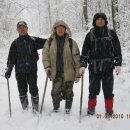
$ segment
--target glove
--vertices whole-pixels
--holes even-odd
[[[11,72],[9,68],[5,73],[5,77],[6,79],[10,78],[11,74]]]
[[[78,83],[80,79],[81,78],[75,78],[75,83]]]
[[[121,72],[121,66],[116,66],[116,70],[115,68],[116,75],[119,75]]]
[[[85,71],[85,67],[81,67],[80,70],[80,76],[84,75]]]
[[[51,75],[51,68],[46,68],[45,71],[48,77],[49,76]]]
[[[37,61],[39,60],[39,56],[38,52],[37,52],[33,54],[33,59]]]

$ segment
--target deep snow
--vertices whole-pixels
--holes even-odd
[[[61,102],[61,108],[59,113],[52,113],[52,105],[51,94],[50,96],[52,86],[52,82],[49,81],[48,83],[42,115],[34,115],[32,112],[31,107],[30,94],[28,94],[29,96],[29,103],[30,101],[29,110],[27,111],[23,111],[20,104],[18,92],[17,88],[17,84],[15,78],[14,69],[10,80],[11,101],[12,109],[12,116],[10,119],[9,115],[8,100],[6,79],[5,78],[1,76],[0,79],[0,130],[111,130],[124,130],[122,129],[129,130],[130,128],[130,116],[128,119],[126,114],[130,114],[130,101],[129,103],[130,95],[130,85],[129,81],[130,77],[129,68],[124,64],[122,68],[122,72],[120,76],[115,76],[114,95],[115,93],[114,107],[114,111],[118,116],[118,118],[114,119],[114,118],[109,120],[104,118],[103,117],[105,112],[104,105],[104,99],[102,91],[101,91],[99,96],[98,97],[98,101],[96,109],[96,114],[100,114],[103,118],[97,118],[97,116],[90,117],[86,116],[87,105],[88,95],[88,71],[86,70],[84,81],[84,89],[82,113],[82,119],[80,124],[79,121],[79,111],[81,83],[80,81],[79,83],[74,85],[74,95],[75,93],[74,100],[72,110],[70,114],[71,115],[66,115],[64,111],[64,101]],[[39,51],[40,55],[40,59],[38,62],[38,82],[40,101],[40,105],[41,103],[42,98],[45,82],[46,76],[43,68],[41,56],[42,51]],[[74,37],[75,38],[77,42],[82,44],[82,39],[79,35],[75,34]],[[123,50],[123,55],[127,55],[129,58],[130,54]],[[8,52],[8,48],[4,53],[5,53],[4,57],[7,57]],[[119,117],[122,113],[123,114],[123,118],[119,118]],[[124,63],[128,61],[126,57]],[[3,58],[4,62],[5,63],[6,62],[5,58]],[[0,59],[4,56],[0,55]]]

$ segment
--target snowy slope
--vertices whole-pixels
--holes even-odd
[[[88,73],[86,69],[84,86],[83,107],[82,111],[83,110],[81,123],[79,123],[79,114],[80,94],[81,82],[78,82],[80,83],[74,85],[74,93],[75,93],[73,106],[70,115],[66,115],[64,112],[64,101],[61,102],[61,108],[59,113],[52,113],[52,102],[51,97],[50,95],[52,86],[52,82],[49,81],[46,95],[44,105],[43,112],[41,116],[39,115],[34,115],[32,112],[31,108],[30,93],[29,95],[30,107],[28,111],[23,111],[20,104],[16,81],[14,71],[10,80],[11,97],[12,109],[12,115],[11,119],[9,116],[8,101],[7,88],[7,84],[5,78],[1,76],[0,79],[0,130],[86,130],[121,130],[129,130],[130,126],[130,116],[128,119],[126,114],[130,114],[130,105],[129,101],[130,97],[130,84],[129,86],[130,73],[128,73],[128,67],[124,65],[122,69],[122,74],[119,76],[115,76],[115,87],[114,85],[115,101],[114,108],[115,114],[118,114],[118,118],[109,120],[103,118],[105,110],[104,107],[104,100],[103,96],[102,91],[98,97],[98,103],[96,109],[96,113],[101,115],[102,117],[101,118],[97,118],[97,116],[89,117],[86,116],[86,112],[88,96]],[[40,50],[40,59],[38,63],[39,70],[38,71],[38,83],[40,99],[40,103],[41,103],[44,87],[46,77],[41,60],[41,54],[42,52]],[[76,34],[74,36],[76,40],[78,43],[82,43],[84,38],[83,37],[82,39],[80,35]],[[123,52],[125,55],[130,56],[127,52]],[[119,117],[122,113],[123,114],[123,118],[119,118]],[[79,32],[82,34],[82,37],[84,36],[84,33]]]

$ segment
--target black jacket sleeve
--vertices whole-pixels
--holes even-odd
[[[35,39],[35,43],[37,51],[38,49],[42,49],[45,43],[45,42],[47,39],[40,38],[38,37],[34,37]]]
[[[112,33],[112,35],[113,39],[112,37],[112,43],[114,47],[114,56],[115,66],[121,66],[122,64],[122,55],[120,42],[116,33],[113,29],[111,33]]]
[[[88,60],[89,56],[90,46],[90,32],[86,35],[82,49],[81,56],[81,67],[87,67]]]
[[[15,65],[17,56],[17,50],[16,41],[17,40],[13,41],[10,47],[10,48],[7,61],[7,65],[8,69],[12,70],[14,65]]]

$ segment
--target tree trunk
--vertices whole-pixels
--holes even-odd
[[[39,21],[38,19],[39,23],[39,31],[41,35],[42,31],[41,20],[41,13],[40,4],[40,0],[38,0],[38,11]]]
[[[85,19],[86,25],[86,30],[88,30],[88,11],[87,4],[87,0],[84,0],[83,9],[83,14]]]
[[[113,28],[117,33],[118,29],[119,31],[120,25],[118,17],[118,0],[111,0],[112,6],[111,5],[112,9],[112,18],[113,24]]]
[[[48,10],[49,18],[50,26],[50,30],[52,28],[52,24],[51,15],[51,11],[50,0],[48,0]]]

